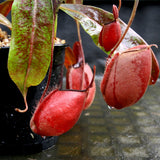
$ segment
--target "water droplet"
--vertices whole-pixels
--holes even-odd
[[[79,68],[80,67],[80,63],[78,63],[74,65],[74,68]]]
[[[34,138],[34,136],[31,132],[30,134],[32,138],[33,140]]]
[[[108,105],[107,105],[110,111],[111,110],[115,108],[113,107],[112,107]]]
[[[86,112],[88,113],[83,114],[86,116],[90,116],[90,113]]]
[[[43,91],[44,87],[44,86],[42,86],[41,88]]]

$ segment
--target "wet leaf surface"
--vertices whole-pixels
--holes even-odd
[[[98,41],[99,35],[102,28],[103,24],[109,23],[113,21],[113,14],[109,12],[99,8],[87,5],[68,4],[62,4],[60,7],[61,11],[62,10],[73,18],[79,21],[79,22],[85,31],[89,34],[96,45],[102,49],[99,44]],[[138,45],[147,44],[143,38],[137,34],[134,30],[130,28],[127,34],[122,42],[118,48],[117,51],[124,51],[124,50]],[[121,19],[119,19],[122,31],[122,35],[123,34],[127,26]],[[105,52],[108,54],[111,52]]]
[[[45,76],[48,69],[50,63],[51,47],[52,26],[53,22],[53,14],[51,2],[50,0],[45,0],[41,1],[41,0],[35,1],[37,0],[31,0],[33,1],[27,0],[24,4],[22,0],[20,1],[14,1],[12,8],[12,18],[13,24],[12,37],[9,55],[8,65],[9,73],[12,79],[16,84],[24,96],[26,93],[28,87],[38,85],[42,81]]]

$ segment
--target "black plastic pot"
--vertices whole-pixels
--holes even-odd
[[[30,87],[28,91],[28,95],[27,97],[29,109],[26,113],[19,113],[15,111],[17,107],[22,109],[25,108],[23,98],[20,92],[14,83],[9,76],[7,67],[7,63],[9,48],[0,48],[0,85],[1,83],[0,92],[0,155],[9,154],[30,154],[40,152],[54,145],[57,141],[57,137],[47,137],[45,138],[35,134],[32,132],[29,125],[30,119],[34,111],[35,107],[38,102],[45,87],[47,81],[47,77],[43,80],[41,84],[35,87]],[[54,53],[53,72],[51,81],[50,86],[52,89],[55,86],[61,87],[62,83],[63,70],[64,54],[65,45],[56,45],[55,48]]]

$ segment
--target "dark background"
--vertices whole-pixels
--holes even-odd
[[[140,0],[140,1],[136,15],[132,25],[131,28],[135,31],[149,44],[157,44],[160,48],[160,1],[156,0]],[[95,46],[91,39],[83,29],[81,29],[82,39],[86,60],[86,62],[90,64],[91,66],[96,65],[97,67],[97,74],[102,74],[104,70],[105,64],[106,58],[105,60],[106,55],[100,49]],[[62,38],[60,39],[65,39],[67,44],[69,44],[72,48],[74,41],[78,41],[77,34],[77,33],[75,25],[75,21],[63,12],[61,10],[59,13],[58,26],[57,37]],[[115,4],[118,6],[118,0],[84,0],[84,4],[87,5],[92,5],[106,10],[112,12],[112,5]],[[122,0],[122,6],[119,15],[119,17],[127,24],[131,13],[134,1],[132,0]],[[157,57],[159,62],[160,62],[160,50],[158,49],[154,49],[154,51]],[[4,0],[0,0],[1,3]],[[10,18],[10,15],[8,15],[8,18]],[[2,28],[6,29],[5,27]]]

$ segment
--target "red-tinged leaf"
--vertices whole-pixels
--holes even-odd
[[[82,62],[83,57],[82,56],[82,52],[81,48],[82,49],[79,42],[75,42],[73,46],[73,51],[70,47],[66,47],[65,54],[65,62],[64,64],[66,68],[68,68],[76,64],[76,65],[80,66],[80,65]]]
[[[71,48],[70,47],[66,47],[65,50],[65,60],[64,64],[67,69],[71,66],[72,66],[77,63],[77,60]]]
[[[5,16],[9,15],[8,14],[11,10],[12,4],[14,0],[7,0],[1,3],[0,4],[0,14],[3,14]]]
[[[13,25],[11,42],[8,62],[8,66],[9,74],[11,78],[15,83],[21,92],[24,97],[26,96],[28,87],[37,85],[43,80],[46,75],[50,63],[51,55],[52,34],[53,16],[53,12],[51,0],[14,0],[12,7],[12,25]]]
[[[62,4],[60,7],[61,11],[62,10],[70,16],[75,19],[78,20],[81,25],[85,31],[89,34],[96,45],[102,49],[104,49],[98,44],[99,35],[102,29],[102,27],[104,24],[112,22],[114,18],[113,14],[100,8],[92,6],[87,5],[73,4]],[[121,52],[125,50],[133,47],[139,45],[147,44],[148,45],[143,38],[138,35],[134,30],[130,28],[119,47],[117,48],[116,52]],[[121,19],[118,19],[120,23],[121,29],[123,34],[127,26]],[[110,52],[105,52],[108,54],[110,54]]]
[[[7,26],[9,29],[12,29],[12,24],[11,23],[6,17],[1,14],[0,15],[0,24]]]
[[[98,36],[102,28],[102,24],[98,23],[95,19],[97,18],[98,21],[102,20],[100,19],[107,19],[107,16],[104,18],[103,17],[104,14],[100,16],[99,12],[96,11],[97,8],[95,7],[88,6],[77,4],[62,4],[60,7],[61,11],[62,10],[73,18],[79,21],[79,22],[87,33],[91,36],[94,41],[95,38],[95,43],[98,43],[98,38],[96,41],[96,39]],[[113,20],[113,18],[112,14],[109,15],[111,16]],[[96,18],[94,17],[96,14]]]
[[[84,21],[85,23],[85,19],[82,18],[88,18],[86,19],[88,22],[95,22],[102,26],[104,24],[109,23],[114,20],[113,14],[100,8],[92,6],[87,5],[75,4],[63,4],[60,6],[60,10],[61,9],[68,14],[74,18],[78,20]],[[91,24],[89,23],[89,27],[91,27],[92,23]],[[92,30],[93,28],[95,26],[92,26]],[[90,21],[89,20],[90,17]]]

